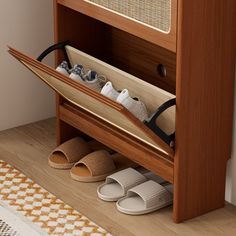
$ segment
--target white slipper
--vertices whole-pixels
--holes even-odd
[[[164,207],[172,204],[173,199],[173,195],[171,190],[172,186],[173,185],[168,185],[166,188],[163,186],[152,180],[149,180],[127,191],[127,196],[117,201],[116,205],[118,210],[123,213],[131,215],[140,215],[149,213],[155,211]]]
[[[97,193],[99,198],[105,201],[116,201],[121,198],[124,197],[129,189],[142,183],[148,180],[149,179],[151,179],[159,183],[165,182],[164,181],[164,180],[150,172],[144,174],[144,175],[132,168],[128,168],[121,171],[115,173],[107,177],[105,183],[97,187]]]

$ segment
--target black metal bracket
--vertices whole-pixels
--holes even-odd
[[[41,62],[47,55],[56,50],[62,50],[64,54],[65,59],[67,62],[70,69],[71,67],[70,60],[69,60],[66,50],[65,46],[68,45],[69,45],[70,42],[68,41],[63,41],[65,42],[61,42],[53,45],[48,48],[41,53],[37,59],[37,60]]]
[[[151,117],[144,121],[144,124],[147,126],[158,136],[165,142],[172,147],[174,147],[175,136],[175,132],[169,135],[164,132],[156,123],[156,120],[164,111],[173,106],[176,105],[176,100],[175,98],[169,100],[160,106],[151,116]]]

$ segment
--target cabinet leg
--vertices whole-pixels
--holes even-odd
[[[195,171],[192,171],[191,176],[188,171],[180,173],[175,172],[176,174],[174,178],[175,179],[174,192],[174,207],[173,217],[175,222],[179,223],[184,221],[201,215],[216,209],[224,207],[225,201],[225,183],[226,169],[226,165],[223,164],[216,167],[215,169],[211,168],[201,168],[200,166],[196,166]]]

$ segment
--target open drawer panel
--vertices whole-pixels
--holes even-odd
[[[115,102],[95,91],[79,83],[72,80],[68,77],[61,74],[55,70],[27,56],[12,48],[9,48],[9,52],[47,84],[66,99],[75,105],[83,109],[102,120],[121,130],[136,139],[155,149],[159,155],[169,159],[173,159],[173,150],[144,124],[135,117],[126,109],[122,105]],[[98,72],[108,77],[112,82],[121,80],[120,82],[124,85],[129,89],[131,88],[129,84],[133,81],[132,85],[137,84],[137,87],[143,88],[144,92],[149,89],[149,91],[146,95],[152,94],[155,92],[160,93],[159,89],[113,67],[71,47],[67,47],[69,57],[72,64],[77,62],[84,65],[85,67],[92,68]],[[167,93],[163,93],[162,98],[164,97],[166,101],[174,96]],[[160,105],[163,101],[163,98],[160,102]],[[79,62],[75,59],[78,58]],[[113,84],[116,86],[119,84]]]

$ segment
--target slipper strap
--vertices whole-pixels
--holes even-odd
[[[146,208],[150,208],[156,205],[165,204],[166,202],[170,202],[172,199],[172,194],[168,191],[161,185],[151,180],[149,180],[129,190],[128,191],[127,196],[130,197],[136,195],[140,196],[143,200],[145,204]]]
[[[122,187],[124,195],[130,188],[131,188],[144,182],[147,180],[146,177],[139,172],[132,168],[128,168],[118,172],[111,175],[106,178],[106,182],[107,184],[116,182]]]
[[[82,164],[86,166],[90,172],[91,174],[91,176],[98,176],[103,175],[107,173],[109,173],[115,170],[116,168],[116,167],[112,158],[108,151],[104,150],[99,150],[89,154],[76,163],[75,166],[81,165]]]
[[[60,152],[64,154],[69,163],[74,163],[76,162],[86,155],[91,152],[91,150],[87,143],[82,139],[78,137],[73,138],[65,142],[53,150],[52,154],[51,155],[57,152]]]

